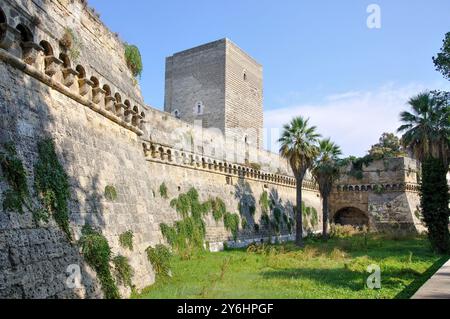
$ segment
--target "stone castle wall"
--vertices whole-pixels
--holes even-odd
[[[33,189],[33,169],[37,156],[37,141],[50,136],[55,142],[57,153],[70,179],[70,221],[75,240],[79,238],[82,226],[88,223],[101,230],[115,253],[128,257],[135,272],[133,282],[139,290],[153,283],[154,274],[144,251],[149,246],[164,242],[159,227],[160,223],[172,223],[180,218],[170,206],[171,199],[195,186],[203,200],[213,197],[222,197],[230,213],[237,213],[239,204],[252,202],[256,208],[255,216],[243,211],[250,228],[240,231],[236,245],[268,237],[268,230],[263,227],[257,233],[252,226],[256,223],[260,224],[261,210],[258,199],[265,190],[276,205],[292,218],[295,199],[295,181],[286,162],[277,155],[251,147],[247,149],[238,144],[223,142],[223,134],[214,130],[206,130],[175,118],[171,115],[145,106],[123,58],[123,44],[79,1],[47,0],[20,1],[4,0],[1,5],[5,21],[0,21],[0,144],[13,141],[27,170],[29,187]],[[85,264],[76,244],[67,241],[63,233],[54,222],[36,225],[29,213],[23,215],[1,209],[0,214],[0,297],[34,298],[67,297],[98,297],[102,295],[94,272]],[[67,22],[81,40],[80,56],[73,60],[58,44]],[[232,237],[222,224],[209,219],[207,223],[207,240],[213,250],[220,249],[224,241],[230,241]],[[304,185],[305,206],[312,207],[321,216],[321,198],[309,175]],[[414,209],[415,193],[404,192],[406,188],[397,190],[405,199],[398,196],[387,202],[366,200],[382,211],[391,201]],[[82,287],[74,290],[65,285],[67,267],[74,264],[82,268]],[[119,245],[119,235],[129,230],[134,232],[134,251],[126,250]],[[105,199],[105,186],[114,186],[119,194],[116,200]],[[169,199],[160,198],[159,187],[163,182],[168,186]],[[403,169],[403,177],[399,176],[394,184],[411,186]],[[8,185],[0,178],[0,203]],[[342,198],[336,194],[332,202],[336,205]],[[288,239],[289,231],[284,227],[281,234]],[[121,286],[121,293],[125,296],[130,292]],[[372,183],[372,171],[367,177],[367,183]],[[363,197],[353,204],[367,203]],[[349,180],[341,183],[357,185]],[[259,164],[261,168],[253,166],[249,163]],[[322,224],[319,217],[317,228]],[[350,205],[351,198],[345,197]]]
[[[295,192],[295,184],[285,163],[272,154],[254,149],[254,161],[266,161],[261,170],[244,165],[249,157],[230,157],[218,155],[217,133],[200,130],[169,115],[142,105],[141,97],[126,67],[121,43],[78,1],[36,1],[2,1],[1,9],[6,17],[0,36],[0,144],[13,141],[27,170],[29,188],[33,189],[33,170],[37,157],[37,141],[50,136],[55,142],[57,153],[70,179],[70,224],[75,242],[68,242],[64,234],[52,220],[47,224],[35,224],[30,213],[20,214],[2,209],[0,213],[0,297],[26,298],[75,297],[95,298],[102,295],[94,273],[84,262],[75,241],[80,238],[81,229],[86,223],[96,227],[105,235],[114,253],[128,257],[135,272],[133,281],[138,290],[153,283],[154,274],[144,251],[149,246],[164,242],[159,227],[160,223],[174,223],[179,217],[169,204],[171,199],[195,186],[203,200],[217,196],[223,198],[229,212],[236,213],[241,201],[253,201],[256,207],[255,217],[248,216],[250,227],[260,222],[261,209],[258,203],[262,191],[270,193],[276,204],[291,216]],[[80,56],[74,62],[69,58],[68,53],[59,47],[58,40],[63,33],[62,20],[69,18],[72,27],[83,43]],[[207,239],[213,249],[220,249],[223,242],[231,239],[231,233],[225,230],[222,223],[207,220]],[[69,289],[65,283],[68,276],[67,268],[74,264],[82,267],[82,288]],[[320,197],[312,182],[307,182],[305,189],[305,203],[315,208],[320,217]],[[237,245],[246,240],[258,240],[267,236],[267,230],[262,227],[261,231],[241,230]],[[129,251],[119,245],[119,235],[129,230],[134,232],[134,251]],[[104,192],[106,186],[115,186],[119,198],[111,201],[106,198]],[[179,140],[183,133],[190,134],[186,140],[198,139],[208,142],[196,147]],[[168,186],[170,199],[164,199],[157,193],[162,182]],[[0,185],[0,203],[8,186],[2,178]],[[121,286],[122,295],[126,296],[130,291]],[[106,69],[101,66],[107,61],[113,61]],[[39,14],[40,24],[33,16]],[[287,228],[281,234],[288,236]]]

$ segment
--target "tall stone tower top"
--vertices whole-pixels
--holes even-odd
[[[258,148],[262,148],[263,108],[263,73],[262,66],[236,45],[228,39],[222,39],[174,54],[166,59],[165,102],[165,111],[171,113],[175,116],[190,123],[201,123],[206,128],[219,128],[224,134],[227,139],[236,139]]]

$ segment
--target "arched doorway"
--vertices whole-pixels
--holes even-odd
[[[349,225],[357,227],[369,226],[369,219],[367,214],[361,210],[357,208],[353,207],[347,207],[343,208],[336,212],[333,219],[335,224],[343,225]]]

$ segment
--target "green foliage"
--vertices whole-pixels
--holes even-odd
[[[247,229],[249,225],[248,226],[248,221],[246,217],[244,215],[241,219],[241,225],[242,229]]]
[[[268,193],[265,191],[261,194],[259,202],[260,203],[263,214],[268,214],[270,209],[270,202]]]
[[[105,198],[110,201],[115,201],[118,197],[117,192],[115,187],[111,185],[107,185],[105,188],[104,193]]]
[[[382,195],[385,191],[384,186],[379,184],[378,184],[374,186],[373,189],[374,193],[378,195]]]
[[[165,199],[168,199],[168,189],[165,183],[164,182],[160,185],[159,190],[160,196]]]
[[[257,171],[261,170],[261,164],[257,163],[250,163],[249,166],[253,169]]]
[[[128,45],[128,43],[125,47],[125,59],[128,67],[132,73],[134,77],[139,77],[142,75],[143,67],[142,58],[138,47],[134,45]]]
[[[96,272],[102,286],[106,299],[118,299],[120,296],[117,287],[111,274],[109,264],[111,256],[111,249],[105,237],[100,233],[96,231],[89,225],[84,225],[82,232],[82,236],[80,239],[79,244],[85,260]]]
[[[79,39],[72,28],[66,27],[64,31],[63,37],[60,39],[60,43],[68,52],[69,57],[74,61],[78,60],[79,57],[81,53],[82,43]]]
[[[29,191],[26,179],[27,175],[21,159],[17,155],[15,145],[11,143],[3,144],[4,151],[0,151],[0,165],[3,175],[11,189],[4,192],[3,195],[4,199],[3,204],[3,209],[23,213],[23,206],[26,200],[29,196]]]
[[[129,259],[126,257],[119,255],[112,259],[112,263],[114,264],[115,273],[117,280],[119,284],[133,288],[132,279],[134,275],[134,271],[130,264],[129,263]]]
[[[450,32],[445,35],[445,37],[443,41],[443,45],[440,53],[438,53],[436,57],[433,57],[433,61],[435,65],[437,71],[441,72],[444,77],[450,80]]]
[[[373,145],[369,151],[369,154],[374,160],[378,160],[396,157],[406,155],[402,148],[399,138],[395,134],[391,133],[383,133],[379,140],[379,143]]]
[[[132,251],[133,249],[133,239],[134,235],[132,231],[130,230],[128,231],[123,233],[119,235],[119,240],[120,244],[123,248],[127,248]]]
[[[154,248],[150,246],[146,250],[147,256],[150,263],[151,263],[156,274],[163,277],[166,277],[170,275],[170,266],[172,255],[170,251],[166,246],[162,245],[157,245]]]
[[[423,162],[422,171],[421,198],[421,203],[423,219],[428,229],[428,236],[433,248],[440,253],[450,253],[450,236],[448,227],[450,214],[449,203],[449,190],[446,178],[447,169],[439,159],[429,158]]]
[[[52,215],[55,221],[66,234],[69,239],[71,238],[69,223],[69,215],[68,202],[70,198],[69,181],[68,177],[56,154],[54,144],[51,139],[46,139],[38,142],[38,160],[35,166],[35,186],[43,206],[48,215]],[[46,214],[40,214],[41,216]]]
[[[213,217],[216,222],[220,221],[226,213],[226,206],[222,199],[221,200],[218,196],[216,199],[212,199],[210,200],[212,212]]]
[[[256,212],[256,209],[255,205],[251,204],[249,207],[249,212],[251,216],[254,216]]]
[[[188,258],[196,251],[204,249],[204,245],[206,232],[206,227],[203,218],[211,209],[211,205],[210,200],[204,203],[200,203],[198,193],[195,188],[191,188],[188,193],[179,195],[179,197],[171,201],[171,206],[176,209],[182,218],[181,220],[176,222],[173,226],[169,226],[166,224],[161,224],[160,227],[162,234],[169,244],[176,252],[184,257]]]
[[[231,231],[234,240],[237,240],[238,235],[240,218],[238,214],[234,214],[227,212],[224,216],[224,225],[227,230]]]

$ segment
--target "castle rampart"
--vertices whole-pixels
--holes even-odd
[[[128,257],[135,272],[133,282],[138,290],[154,283],[154,273],[144,250],[165,241],[160,231],[160,223],[173,223],[181,218],[170,205],[170,200],[194,186],[204,202],[213,196],[222,198],[229,212],[238,213],[247,220],[249,228],[241,227],[236,242],[223,224],[208,217],[206,239],[212,249],[220,249],[224,242],[240,244],[274,235],[261,221],[262,211],[259,201],[263,193],[268,193],[273,205],[283,211],[287,218],[294,218],[295,182],[287,163],[276,154],[260,150],[258,145],[246,148],[223,140],[223,134],[184,122],[167,113],[145,106],[140,92],[125,62],[123,45],[81,1],[47,0],[19,1],[3,0],[0,9],[0,151],[5,142],[13,142],[25,167],[30,188],[34,182],[33,169],[37,159],[37,140],[50,137],[54,140],[58,156],[70,180],[70,226],[75,241],[69,242],[55,222],[37,223],[29,213],[22,214],[4,209],[0,210],[0,297],[25,298],[75,297],[90,298],[102,296],[96,275],[86,264],[76,245],[84,225],[89,224],[100,230],[108,240],[113,252]],[[385,208],[392,203],[401,208],[400,222],[411,223],[417,186],[412,175],[408,176],[410,164],[405,158],[394,174],[382,169],[380,177],[370,168],[360,181],[342,178],[333,198],[334,211],[341,204],[361,205],[362,210],[373,204],[377,211],[394,217],[398,210]],[[316,212],[317,221],[308,230],[320,230],[322,203],[317,187],[309,176],[303,185],[305,206]],[[81,42],[79,57],[73,58],[59,43],[67,27],[74,30]],[[356,186],[361,190],[375,183],[392,184],[391,190],[374,201],[359,191],[354,199],[341,193],[356,194]],[[66,286],[67,266],[80,265],[83,274],[81,287],[70,289]],[[128,250],[120,245],[119,236],[128,230],[134,233],[134,250]],[[117,189],[117,198],[112,200],[104,196],[107,185]],[[0,203],[9,185],[0,178]],[[289,238],[292,232],[284,225],[280,231],[279,237]],[[161,196],[158,191],[163,182],[167,187],[168,199]],[[131,291],[121,286],[122,295],[126,296]],[[388,194],[400,195],[391,199]]]

